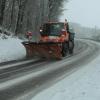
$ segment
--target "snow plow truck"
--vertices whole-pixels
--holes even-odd
[[[64,22],[48,22],[43,24],[40,28],[39,32],[40,36],[40,40],[38,42],[34,42],[30,41],[24,42],[23,43],[26,49],[27,53],[27,55],[28,57],[35,56],[43,57],[48,58],[62,59],[64,57],[69,53],[69,54],[73,54],[74,46],[74,34],[69,31],[69,26],[67,22],[66,21]]]

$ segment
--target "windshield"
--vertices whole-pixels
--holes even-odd
[[[43,27],[43,33],[41,34],[45,35],[54,36],[59,36],[61,32],[61,31],[64,27],[64,24],[62,23],[53,23],[51,24],[45,24]]]

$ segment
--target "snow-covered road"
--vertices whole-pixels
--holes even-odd
[[[88,63],[84,65],[84,64],[81,65],[82,60],[80,63],[79,67],[82,67],[76,71],[75,71],[66,77],[62,80],[57,83],[49,88],[41,92],[37,95],[35,97],[34,96],[32,100],[100,100],[100,76],[99,78],[100,74],[100,50],[99,53],[96,48],[92,55],[97,52],[98,52],[98,55],[94,60],[91,55],[92,60],[88,62]],[[95,44],[99,44],[96,46],[100,46],[100,44],[98,43]],[[88,55],[86,59],[85,57],[86,60],[88,60]],[[92,46],[89,48],[92,49]],[[89,55],[87,53],[85,54]],[[94,44],[93,41],[92,43]],[[89,42],[88,40],[87,42]],[[82,56],[81,54],[80,56]],[[84,60],[83,61],[84,63]]]
[[[90,98],[93,98],[93,100],[98,100],[100,90],[99,85],[100,82],[98,81],[99,79],[98,75],[100,75],[99,63],[100,61],[100,44],[96,42],[88,40],[81,39],[76,41],[75,52],[73,55],[73,56],[66,57],[62,60],[60,61],[50,62],[45,65],[41,65],[40,67],[37,67],[37,70],[31,69],[30,73],[24,73],[23,76],[19,75],[19,76],[12,80],[8,80],[8,81],[4,83],[0,83],[0,99],[5,100],[32,100],[76,100],[90,100]],[[91,97],[91,94],[95,94],[93,95]],[[94,90],[95,92],[95,93],[93,92]],[[97,94],[96,92],[97,90]]]
[[[92,80],[89,77],[92,76],[85,73],[90,73],[93,74],[91,71],[91,66],[94,66],[93,63],[95,64],[99,56],[100,50],[100,45],[99,43],[88,40],[78,40],[78,42],[77,42],[74,55],[68,58],[65,58],[61,61],[49,64],[44,69],[39,72],[37,77],[38,77],[37,81],[35,80],[36,83],[35,88],[33,84],[31,87],[33,86],[33,90],[27,94],[22,95],[22,97],[18,97],[17,100],[30,100],[33,96],[33,99],[32,100],[66,100],[77,100],[79,98],[79,100],[82,96],[80,95],[81,94],[80,89],[84,91],[84,87],[87,86],[90,90],[91,91],[90,87],[88,87],[84,77],[88,77],[86,80],[90,79],[90,84]],[[90,100],[88,98],[90,95],[89,96],[87,91],[86,95],[88,96],[84,99],[86,100]],[[83,82],[84,86],[82,88],[81,85]],[[77,84],[75,87],[73,85],[74,83]],[[74,98],[74,96],[78,97],[78,98]],[[34,84],[34,80],[30,82],[33,82]],[[81,92],[84,94],[85,94],[85,92]],[[97,93],[98,94],[99,94],[98,90]],[[87,76],[83,75],[86,74],[86,75]],[[95,96],[96,95],[92,96],[95,97]],[[73,94],[76,93],[75,95]],[[75,75],[75,79],[74,77]],[[97,81],[96,83],[98,83]],[[78,85],[79,83],[79,87]],[[66,93],[67,91],[67,95]],[[80,93],[79,95],[79,91]],[[93,100],[95,100],[94,98]],[[31,75],[32,77],[32,74]]]
[[[76,71],[77,72],[74,72],[61,81],[46,90],[45,90],[37,95],[38,96],[33,97],[33,99],[31,100],[100,100],[100,76],[99,78],[100,74],[100,55],[99,57],[95,59],[95,60],[90,63],[86,65],[81,69]]]

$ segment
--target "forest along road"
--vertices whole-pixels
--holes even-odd
[[[73,55],[72,56],[68,56],[59,61],[50,60],[50,61],[47,60],[38,62],[35,66],[35,64],[31,65],[30,64],[26,67],[20,70],[20,68],[19,67],[19,71],[17,67],[17,72],[16,69],[9,72],[10,71],[5,71],[10,74],[11,77],[5,77],[5,75],[9,75],[8,74],[4,74],[4,81],[0,76],[0,100],[29,100],[38,93],[44,89],[48,88],[49,87],[62,79],[73,73],[83,67],[81,66],[87,64],[96,58],[100,53],[100,44],[96,42],[88,40],[80,39],[81,40],[76,40],[75,45],[75,50]],[[2,71],[1,76],[3,73]],[[15,77],[12,78],[12,76],[13,76]],[[0,71],[2,69],[1,67]],[[10,66],[9,68],[11,68]]]

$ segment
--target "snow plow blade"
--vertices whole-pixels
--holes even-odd
[[[27,57],[37,56],[40,57],[44,57],[48,59],[54,58],[57,59],[61,59],[62,57],[61,51],[62,51],[60,44],[61,43],[46,43],[42,42],[44,43],[29,42],[23,42],[24,47],[25,46],[27,53]]]

